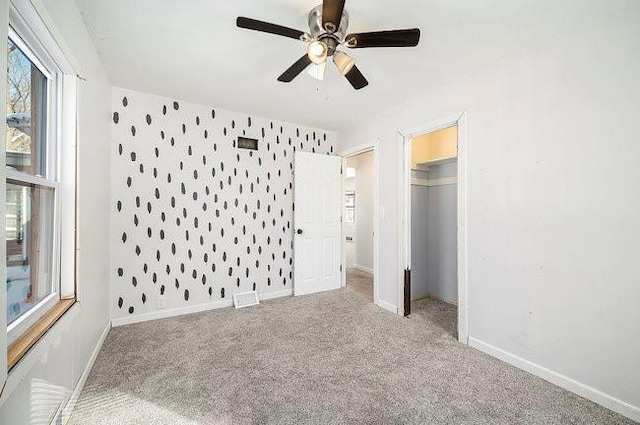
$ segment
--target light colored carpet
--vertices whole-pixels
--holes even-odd
[[[456,308],[428,298],[414,302],[411,317],[403,318],[385,311],[347,288],[327,293],[267,301],[258,306],[239,310],[225,309],[115,328],[109,334],[94,366],[71,420],[71,424],[486,424],[628,424],[632,422],[604,408],[459,343],[454,339]]]
[[[356,293],[371,301],[373,300],[373,275],[354,268],[347,268],[346,275],[346,285]]]

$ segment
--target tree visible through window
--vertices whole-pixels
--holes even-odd
[[[8,38],[7,105],[6,165],[12,169],[34,175],[45,176],[45,156],[47,89],[47,78],[29,59],[17,46],[12,40]]]
[[[47,181],[46,153],[47,139],[47,77],[18,46],[10,37],[7,42],[7,93],[6,165],[8,172],[6,184],[6,215],[5,219],[6,237],[7,297],[7,322],[9,325],[53,292],[52,268],[53,256],[54,200],[55,182]]]

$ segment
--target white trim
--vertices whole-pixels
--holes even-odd
[[[6,390],[7,378],[7,333],[3,330],[0,334],[0,403]],[[4,283],[0,291],[0,329],[5,330],[7,327],[7,294],[6,287],[7,267],[0,267],[0,282]],[[0,191],[0,216],[6,217],[6,188]],[[3,100],[0,104],[0,116],[6,117],[6,88],[2,95]],[[0,69],[7,70],[7,56],[4,52],[0,58]],[[8,33],[8,26],[5,25],[0,28],[0,39],[6,40]],[[6,165],[0,168],[0,180],[6,184]],[[2,243],[0,247],[0,258],[6,259],[6,243]],[[0,123],[0,134],[6,134],[6,119],[3,118]],[[0,164],[6,164],[6,148],[0,152]],[[8,11],[6,7],[0,11],[1,19],[8,19]],[[5,226],[0,226],[0,234],[6,242],[6,223]]]
[[[468,218],[468,168],[467,115],[466,111],[459,115],[457,122],[458,144],[458,161],[457,168],[458,172],[457,199],[457,224],[458,256],[457,260],[458,288],[458,338],[460,342],[468,344],[469,328],[469,290],[468,267],[468,232],[467,228]]]
[[[54,180],[50,180],[40,176],[36,176],[28,174],[11,169],[6,169],[6,179],[27,184],[32,184],[55,189],[58,190],[59,186],[58,182]]]
[[[348,157],[353,156],[370,151],[374,149],[375,142],[367,142],[345,150],[339,153],[338,156],[345,158]]]
[[[398,226],[399,243],[398,256],[398,284],[397,288],[398,314],[404,314],[403,298],[404,294],[404,269],[411,269],[411,219],[410,215],[411,207],[410,185],[411,181],[411,154],[410,143],[413,138],[420,135],[429,133],[455,125],[458,127],[457,219],[458,262],[458,339],[460,343],[468,344],[469,317],[468,312],[469,299],[468,280],[467,249],[468,244],[467,225],[468,170],[467,157],[467,114],[464,110],[461,114],[453,115],[412,128],[398,132],[399,156],[401,162],[398,173],[398,179],[400,190]]]
[[[457,153],[456,156],[450,157],[446,157],[427,161],[427,162],[417,164],[412,162],[411,167],[412,165],[412,170],[423,171],[430,171],[431,167],[437,166],[450,163],[453,163],[457,161]]]
[[[284,297],[293,296],[293,289],[285,289],[285,290],[269,292],[261,293],[258,294],[260,301],[268,300],[276,298]]]
[[[52,239],[51,287],[57,298],[71,299],[75,293],[75,237],[75,153],[77,118],[77,92],[76,87],[78,70],[77,63],[57,30],[42,1],[38,0],[10,0],[8,8],[9,27],[8,35],[23,53],[47,78],[46,148],[46,165],[44,176],[34,176],[14,170],[6,170],[5,179],[52,188],[54,192],[53,230]],[[61,284],[61,276],[65,277],[65,284]],[[66,164],[70,170],[62,168]]]
[[[398,257],[397,310],[399,315],[404,316],[404,276],[405,270],[411,268],[411,224],[410,203],[411,199],[410,192],[411,188],[409,183],[411,176],[411,151],[410,138],[402,133],[398,131],[398,142],[399,156],[401,163],[399,168],[398,177],[399,198],[398,207]]]
[[[396,220],[397,240],[397,273],[396,292],[397,314],[403,316],[404,312],[403,300],[404,294],[403,288],[404,278],[405,260],[404,251],[407,245],[404,233],[405,231],[405,203],[406,195],[403,195],[403,186],[405,179],[404,175],[406,142],[403,135],[398,132],[397,137],[396,149],[400,164],[396,175],[398,192],[398,215]]]
[[[20,51],[43,75],[47,80],[51,80],[53,76],[61,72],[38,40],[39,39],[30,32],[28,24],[22,21],[21,17],[14,12],[13,8],[10,8],[10,25],[8,31],[8,36],[15,45]],[[35,44],[34,49],[29,46]],[[44,61],[39,57],[45,57]],[[25,34],[24,38],[21,34]],[[33,50],[39,51],[35,53]]]
[[[380,307],[386,310],[395,314],[398,314],[398,308],[395,306],[380,299],[379,299],[376,304]]]
[[[76,295],[75,275],[76,257],[76,247],[75,234],[77,213],[76,208],[76,183],[77,179],[76,164],[76,156],[78,113],[78,77],[66,74],[62,76],[60,103],[60,121],[58,138],[59,156],[60,160],[58,170],[60,184],[59,197],[60,204],[65,211],[60,218],[60,249],[59,274],[55,274],[60,277],[60,294],[63,299],[71,298]]]
[[[457,184],[457,177],[444,177],[446,178],[427,179],[415,178],[411,178],[411,185],[423,186],[430,187],[437,186],[450,185]]]
[[[373,211],[374,215],[373,220],[373,294],[373,302],[376,303],[380,300],[380,282],[379,278],[380,268],[379,242],[380,226],[379,221],[384,218],[384,211],[382,211],[380,207],[379,194],[380,187],[379,182],[380,170],[379,139],[376,138],[373,143],[373,160],[374,164],[373,195]]]
[[[346,191],[346,163],[348,157],[371,151],[373,152],[373,174],[374,174],[372,191],[373,197],[373,270],[369,269],[365,270],[373,274],[373,301],[376,305],[379,300],[379,272],[380,268],[379,263],[379,220],[384,218],[384,211],[381,209],[379,201],[379,177],[380,169],[379,146],[379,138],[372,141],[344,150],[338,154],[343,158],[342,162],[343,166],[342,187],[341,192],[343,201]],[[341,262],[342,266],[341,286],[346,287],[346,252],[345,248],[346,242],[346,235],[343,221],[341,228],[341,247],[342,255]]]
[[[341,196],[340,200],[341,204],[341,210],[340,215],[341,219],[340,228],[340,247],[341,251],[340,262],[341,275],[340,279],[342,288],[346,287],[346,270],[347,266],[346,257],[346,246],[347,240],[345,228],[346,223],[344,215],[345,211],[345,201],[346,195],[355,192],[346,190],[347,172],[347,157],[342,156],[341,169]],[[354,242],[352,237],[350,242]],[[352,225],[355,223],[348,223]],[[355,220],[355,214],[354,216],[354,222]]]
[[[75,386],[71,395],[64,406],[51,423],[56,423],[67,424],[75,408],[87,379],[96,359],[111,328],[111,323],[108,321],[91,355],[86,365],[84,370]],[[59,416],[61,416],[60,422],[56,422]]]
[[[19,338],[25,332],[36,323],[58,303],[60,299],[58,291],[48,295],[38,302],[7,326],[7,345],[9,345]]]
[[[201,312],[233,306],[233,299],[231,296],[229,299],[198,304],[194,305],[175,308],[156,310],[151,312],[130,316],[115,318],[111,318],[111,327],[117,327],[132,324],[172,317]],[[259,294],[260,301],[264,300],[292,295],[292,289],[278,291]]]
[[[354,264],[350,267],[352,267],[363,272],[371,274],[374,274],[374,270],[371,268],[364,266],[356,264]]]
[[[25,3],[21,0],[15,0],[10,3],[9,12],[9,36],[25,56],[42,72],[46,79],[46,140],[44,146],[46,156],[44,178],[54,181],[59,181],[59,124],[61,100],[61,82],[63,73],[73,71],[69,63],[61,52],[57,43],[52,37],[51,32],[47,29],[37,11],[31,3]]]
[[[434,132],[454,125],[458,122],[462,115],[466,114],[466,111],[461,113],[457,114],[450,115],[441,119],[417,126],[400,132],[400,134],[407,138],[411,139],[421,135]]]
[[[613,397],[587,385],[554,371],[492,345],[470,336],[468,339],[470,346],[479,350],[491,356],[499,359],[509,364],[532,374],[571,392],[588,399],[602,406],[629,418],[635,421],[640,421],[640,408]]]
[[[189,306],[167,309],[157,310],[150,312],[131,316],[127,316],[111,319],[111,323],[112,327],[116,327],[149,321],[184,315],[233,306],[233,300],[230,296],[228,300],[224,300],[198,304]]]
[[[38,49],[41,49],[51,61],[65,73],[77,75],[80,74],[78,63],[71,51],[67,46],[44,5],[41,0],[11,0],[9,10],[10,22],[21,27],[18,29],[19,33],[25,26],[29,32],[28,37],[36,36],[38,43]],[[25,40],[24,41],[29,42],[32,40]],[[38,54],[41,52],[33,52]]]

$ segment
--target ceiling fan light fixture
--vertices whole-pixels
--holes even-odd
[[[360,33],[348,33],[349,15],[344,8],[346,0],[322,0],[322,3],[310,10],[308,17],[309,32],[302,31],[276,24],[240,16],[236,20],[236,25],[240,28],[272,34],[305,42],[305,52],[276,79],[281,82],[289,83],[306,69],[309,74],[318,79],[323,79],[326,69],[328,56],[333,56],[334,65],[355,90],[360,90],[368,85],[368,81],[360,71],[353,58],[343,52],[337,50],[341,46],[345,48],[357,48],[414,47],[418,45],[420,38],[420,30],[416,28],[364,32]]]
[[[307,71],[309,75],[319,80],[323,80],[324,78],[326,66],[326,61],[320,64],[313,64],[309,66]]]
[[[355,64],[355,60],[342,51],[336,51],[333,56],[333,60],[338,69],[343,76],[347,74],[351,70]]]
[[[327,44],[322,41],[318,40],[313,40],[315,41],[310,42],[307,48],[307,53],[310,60],[315,64],[320,64],[325,62],[327,57],[328,49]]]

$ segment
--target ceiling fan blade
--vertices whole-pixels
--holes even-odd
[[[323,0],[322,15],[322,25],[325,30],[330,33],[334,33],[339,28],[344,8],[345,0]]]
[[[282,36],[300,40],[305,36],[305,32],[271,23],[266,22],[244,17],[238,17],[236,22],[238,27],[257,31],[269,33]]]
[[[418,44],[420,37],[420,30],[416,28],[412,29],[382,31],[350,34],[345,37],[345,44],[351,48],[387,47],[413,47]]]
[[[354,89],[358,90],[363,88],[368,85],[368,81],[366,79],[356,66],[354,65],[345,76]]]
[[[308,67],[311,61],[306,53],[292,65],[282,74],[278,77],[278,81],[285,82],[290,82],[298,75]]]

